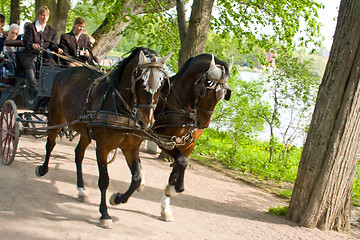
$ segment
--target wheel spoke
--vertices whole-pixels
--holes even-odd
[[[7,165],[11,164],[15,157],[16,151],[19,135],[17,119],[17,115],[16,104],[11,100],[7,100],[3,105],[1,113],[0,122],[0,149],[3,163]]]

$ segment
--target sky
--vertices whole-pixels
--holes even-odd
[[[319,21],[325,26],[322,26],[321,31],[322,34],[325,38],[324,42],[323,42],[326,49],[330,51],[333,40],[333,36],[335,32],[336,24],[338,13],[340,2],[340,0],[319,0],[317,1],[325,5],[325,8],[318,11],[319,15]]]

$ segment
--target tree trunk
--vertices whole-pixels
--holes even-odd
[[[10,20],[9,24],[16,23],[16,24],[20,24],[20,0],[11,0],[11,7]]]
[[[204,52],[206,44],[209,26],[210,26],[210,21],[214,0],[193,0],[192,10],[188,27],[185,38],[184,43],[181,44],[181,48],[179,54],[179,60],[178,65],[180,70],[183,63],[189,58],[197,55]]]
[[[186,17],[185,4],[185,0],[177,0],[176,9],[177,7],[177,15],[179,34],[181,46],[182,44],[183,46],[187,32],[187,24]]]
[[[121,9],[120,11],[115,11],[108,14],[106,18],[100,26],[92,35],[96,41],[93,50],[94,55],[98,57],[100,60],[104,58],[108,52],[110,52],[118,43],[122,37],[122,33],[127,26],[130,22],[130,18],[126,16],[133,16],[139,14],[145,13],[147,10],[143,8],[152,0],[144,0],[141,5],[137,0],[122,1],[124,0],[118,0],[113,6],[117,6],[118,10]],[[164,11],[171,8],[175,6],[177,0],[161,0],[159,4],[152,6],[151,11]]]
[[[54,27],[57,33],[57,39],[59,42],[61,34],[65,33],[67,20],[68,16],[68,13],[70,9],[70,0],[58,0],[57,4],[56,13],[56,21],[52,23],[52,25],[50,26]]]
[[[342,0],[340,6],[338,21],[329,60],[318,94],[315,108],[307,139],[305,143],[287,217],[303,226],[310,227],[317,227],[323,230],[348,230],[350,226],[350,210],[352,189],[360,143],[360,87],[359,83],[360,73],[360,24],[360,1]]]

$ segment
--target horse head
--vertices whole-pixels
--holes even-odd
[[[148,129],[154,124],[154,110],[157,104],[158,98],[162,88],[168,80],[166,73],[162,69],[166,61],[173,54],[160,58],[158,58],[155,52],[149,49],[143,48],[138,48],[132,51],[138,53],[128,63],[129,68],[124,69],[123,76],[127,76],[131,75],[131,86],[120,86],[119,89],[123,89],[132,90],[124,95],[131,100],[129,105],[131,109],[131,114],[133,115],[138,126],[143,129]]]
[[[197,122],[199,128],[205,128],[209,125],[211,116],[218,101],[222,99],[229,100],[231,95],[231,90],[228,84],[228,81],[233,63],[233,59],[230,60],[229,65],[219,60],[212,55],[211,54],[211,59],[208,59],[208,70],[196,80],[194,88]]]

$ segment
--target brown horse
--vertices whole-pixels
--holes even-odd
[[[232,65],[232,59],[229,65],[209,54],[201,54],[188,60],[177,74],[170,78],[171,84],[170,95],[165,94],[161,99],[155,111],[155,124],[149,132],[150,137],[159,145],[161,149],[174,159],[173,168],[161,204],[161,219],[165,221],[173,221],[173,216],[170,207],[170,196],[173,196],[184,191],[184,176],[185,170],[188,164],[187,159],[190,154],[193,150],[197,141],[205,128],[209,126],[211,117],[215,107],[219,100],[223,98],[229,101],[231,94],[231,90],[227,83],[229,78]],[[110,203],[114,205],[124,202],[124,196],[118,192],[111,197]]]
[[[141,181],[141,168],[139,156],[139,147],[142,140],[141,135],[144,129],[150,128],[154,121],[154,111],[159,95],[167,77],[162,67],[169,56],[158,59],[155,52],[146,48],[136,48],[131,55],[118,64],[116,68],[107,75],[104,75],[86,67],[76,68],[70,68],[59,74],[54,81],[49,106],[49,115],[48,119],[49,125],[45,160],[43,165],[37,167],[36,174],[41,177],[47,173],[50,155],[55,145],[55,140],[63,124],[70,125],[71,129],[80,134],[80,139],[75,151],[75,159],[77,171],[77,186],[79,190],[79,198],[87,199],[82,176],[82,163],[86,147],[90,144],[92,138],[96,141],[96,154],[99,171],[99,178],[98,185],[101,192],[101,201],[99,209],[101,214],[100,225],[105,228],[111,228],[112,221],[107,211],[106,200],[106,193],[109,183],[109,178],[107,170],[107,157],[110,151],[119,147],[123,152],[132,173],[132,182],[129,192],[130,196],[139,186]]]

